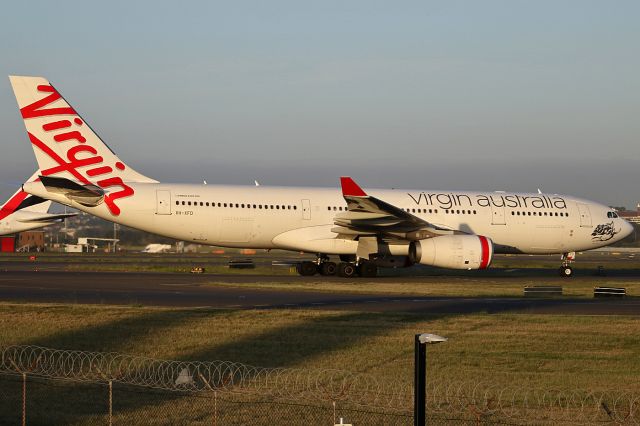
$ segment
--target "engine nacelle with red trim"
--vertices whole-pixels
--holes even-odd
[[[483,236],[473,235],[447,235],[411,242],[409,249],[409,257],[412,262],[431,266],[454,269],[485,269],[490,265],[493,254],[493,242],[488,238]]]

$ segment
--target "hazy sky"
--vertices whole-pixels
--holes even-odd
[[[163,181],[251,184],[255,178],[263,184],[337,186],[340,174],[352,174],[364,187],[534,191],[568,193],[616,205],[635,206],[640,197],[640,1],[422,1],[408,2],[346,1],[92,2],[8,2],[2,6],[0,22],[0,74],[45,75],[124,160],[139,171]],[[13,190],[12,184],[27,178],[36,167],[7,77],[0,83],[0,125],[3,135],[0,163],[0,195],[4,200]]]

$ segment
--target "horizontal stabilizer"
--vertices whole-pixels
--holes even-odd
[[[27,212],[29,211],[23,211],[17,220],[24,223],[33,222],[55,222],[64,220],[64,219],[77,216],[77,213],[46,214]]]
[[[88,207],[94,207],[101,204],[104,200],[105,192],[102,188],[92,184],[81,184],[66,178],[46,176],[40,176],[41,182],[47,190],[47,191],[63,195],[70,199]]]
[[[17,206],[16,211],[22,210],[46,212],[49,208],[51,204],[51,201],[35,196],[31,195],[26,198]]]

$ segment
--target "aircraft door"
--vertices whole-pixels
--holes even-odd
[[[578,208],[580,217],[580,226],[583,227],[591,227],[592,223],[591,219],[590,212],[588,205],[581,203],[577,203]]]
[[[172,215],[171,208],[171,192],[167,190],[157,190],[156,193],[157,202],[156,207],[156,214],[161,215]]]
[[[504,225],[506,224],[505,219],[505,208],[504,206],[498,207],[492,204],[491,203],[492,217],[492,224],[495,225]]]
[[[311,213],[310,200],[306,199],[302,199],[302,211],[303,219],[306,220],[310,220],[311,218]]]

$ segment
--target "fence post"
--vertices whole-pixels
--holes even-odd
[[[22,376],[23,380],[22,387],[22,426],[26,426],[26,385],[27,375],[23,371]]]
[[[333,409],[333,423],[336,424],[336,402],[334,401],[332,401]]]
[[[113,383],[110,379],[108,383],[109,385],[109,426],[112,426],[112,421],[113,393]]]
[[[217,426],[217,391],[218,390],[214,391],[214,426]]]

